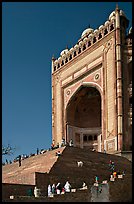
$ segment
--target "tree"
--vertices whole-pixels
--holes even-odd
[[[2,155],[9,155],[13,154],[16,148],[12,147],[10,147],[12,146],[8,144],[7,146],[2,146]]]

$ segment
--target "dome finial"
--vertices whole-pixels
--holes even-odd
[[[118,11],[119,9],[118,3],[116,3],[116,9],[114,10]]]
[[[54,53],[52,56],[52,60],[55,60]]]

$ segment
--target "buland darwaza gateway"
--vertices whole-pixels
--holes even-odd
[[[59,59],[52,58],[52,139],[55,144],[60,143],[63,137],[67,143],[72,139],[73,139],[74,146],[83,148],[90,147],[95,149],[100,152],[105,150],[109,153],[120,153],[124,151],[132,151],[132,28],[130,28],[127,34],[127,29],[129,25],[129,21],[123,11],[116,6],[116,9],[110,14],[109,19],[102,25],[98,29],[94,30],[91,27],[84,30],[78,42],[70,49],[66,49],[61,52]]]

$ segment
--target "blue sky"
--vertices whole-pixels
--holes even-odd
[[[68,46],[70,48],[76,44],[82,33],[90,24],[91,28],[96,29],[101,25],[103,25],[108,18],[110,14],[116,8],[116,2],[36,2],[3,2],[2,5],[2,143],[5,147],[8,144],[16,148],[14,155],[3,157],[3,162],[6,158],[11,160],[20,154],[25,154],[36,153],[37,146],[40,149],[48,149],[51,144],[52,133],[51,126],[51,113],[52,109],[51,98],[51,59],[53,55],[57,58],[60,56],[60,52]],[[123,10],[130,21],[129,28],[132,26],[132,2],[118,2],[119,8]]]

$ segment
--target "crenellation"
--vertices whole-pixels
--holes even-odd
[[[70,50],[66,49],[64,50],[60,53],[60,57],[54,61],[54,73],[58,69],[66,64],[71,60],[77,56],[82,52],[89,48],[90,46],[96,43],[107,35],[115,28],[114,23],[115,25],[115,18],[110,17],[110,20],[105,22],[104,25],[99,26],[99,28],[94,30],[94,32],[92,28],[92,32],[88,34],[85,33],[83,36],[83,37],[80,38],[75,46],[70,48]]]

